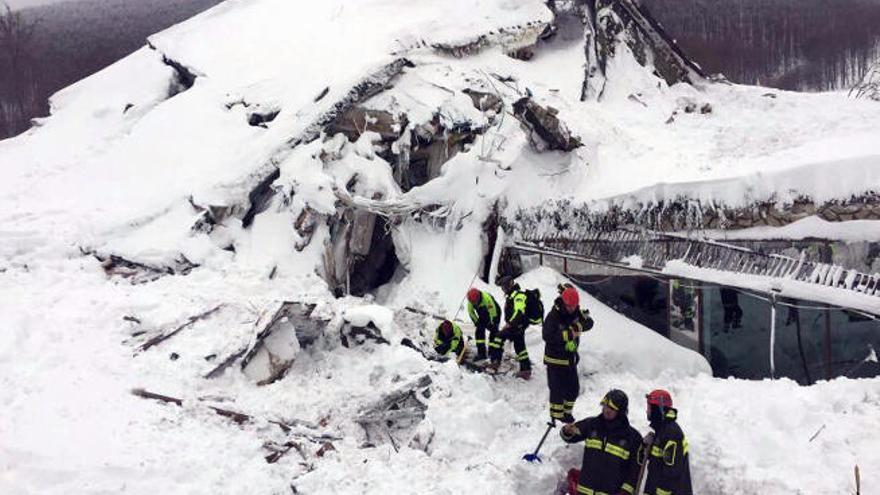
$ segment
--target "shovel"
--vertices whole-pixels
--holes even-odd
[[[542,462],[538,454],[541,448],[551,429],[555,427],[555,421],[551,421],[547,423],[548,426],[534,452],[525,454],[522,459],[526,461],[531,463],[538,462]]]

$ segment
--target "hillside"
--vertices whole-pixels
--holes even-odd
[[[28,66],[27,81],[12,80],[7,58],[0,58],[0,107],[12,99],[16,88],[24,84],[28,87],[28,97],[24,116],[17,113],[0,114],[0,139],[25,130],[30,118],[48,115],[48,96],[76,81],[94,73],[140,48],[148,36],[194,15],[216,4],[220,0],[76,0],[28,8],[21,11],[26,22],[35,23],[35,30],[26,51],[31,60]]]
[[[502,299],[497,275],[515,275],[523,287],[538,288],[548,309],[565,277],[548,267],[511,269],[501,247],[520,236],[524,211],[539,210],[548,236],[588,223],[587,216],[566,217],[558,204],[580,205],[599,214],[641,209],[647,203],[673,199],[691,205],[791,205],[802,199],[833,205],[880,189],[879,103],[841,93],[799,93],[714,81],[632,0],[596,0],[585,13],[564,2],[488,0],[354,1],[229,0],[206,13],[148,37],[147,46],[52,96],[49,116],[16,138],[0,141],[0,403],[0,493],[256,494],[395,493],[551,494],[584,452],[581,445],[566,446],[553,431],[543,448],[544,464],[524,464],[546,428],[548,410],[543,333],[534,327],[524,337],[535,368],[531,381],[514,378],[510,345],[498,377],[437,357],[433,337],[439,319],[457,320],[470,335],[463,294],[472,285]],[[863,481],[880,478],[880,379],[835,379],[804,388],[789,379],[753,381],[712,377],[705,358],[622,316],[580,290],[579,297],[597,323],[580,342],[578,418],[598,414],[601,396],[613,386],[629,393],[631,423],[645,434],[644,395],[659,387],[672,392],[689,445],[695,494],[783,495],[855,492],[853,466],[860,465]],[[876,219],[856,226],[877,241]]]

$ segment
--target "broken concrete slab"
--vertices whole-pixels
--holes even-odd
[[[206,376],[206,378],[218,377],[226,367],[243,355],[241,367],[244,374],[261,385],[272,383],[284,377],[293,363],[300,349],[309,347],[322,335],[329,321],[312,314],[316,306],[297,302],[283,301],[273,305],[263,313],[254,326],[255,336],[246,350],[234,353]]]
[[[425,412],[428,407],[426,399],[430,398],[432,381],[429,375],[423,375],[399,386],[396,390],[384,395],[379,399],[361,409],[354,421],[363,428],[366,436],[365,443],[375,445],[389,443],[396,449],[402,444],[409,444],[418,426],[425,419]]]
[[[524,97],[513,104],[514,115],[521,123],[524,131],[528,134],[532,145],[537,151],[558,150],[569,152],[583,145],[579,138],[572,135],[566,126],[557,116],[557,111],[551,107],[544,107],[536,103],[529,97]]]

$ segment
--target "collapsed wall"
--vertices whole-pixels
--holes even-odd
[[[583,7],[585,30],[584,47],[586,62],[586,69],[581,100],[595,100],[601,98],[609,81],[608,67],[614,57],[633,56],[638,64],[650,70],[669,86],[680,83],[695,84],[705,81],[706,76],[702,69],[683,52],[644,6],[633,0],[588,0]]]

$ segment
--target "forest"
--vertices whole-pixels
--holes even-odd
[[[850,88],[880,57],[880,0],[641,0],[643,4],[677,41],[679,45],[710,73],[722,73],[733,82],[768,86],[782,89],[806,91],[823,91]]]

